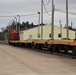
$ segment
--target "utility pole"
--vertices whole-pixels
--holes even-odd
[[[18,20],[19,24],[20,22],[20,15],[17,15],[19,19]]]
[[[12,19],[12,22],[11,20],[13,27],[13,29],[16,27],[13,25],[14,21],[14,19]]]
[[[8,31],[12,30],[10,28],[10,21],[8,24]]]
[[[38,40],[40,36],[40,12],[38,12]]]
[[[71,28],[73,28],[73,22],[71,22]]]
[[[52,0],[52,25],[51,30],[52,36],[52,40],[54,40],[54,0]]]
[[[16,15],[18,16],[18,23],[20,24],[20,15]],[[19,26],[19,31],[20,29],[20,25]]]
[[[62,27],[61,20],[59,20],[60,26],[60,28],[61,38],[62,40]]]
[[[67,39],[69,39],[69,35],[68,24],[68,0],[66,0],[66,20],[67,32]]]
[[[16,24],[16,31],[17,29],[17,18],[15,16]]]
[[[43,0],[41,0],[41,41],[43,38]]]
[[[75,41],[76,39],[76,26],[75,28]]]

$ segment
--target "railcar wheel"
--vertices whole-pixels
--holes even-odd
[[[60,53],[60,49],[61,50],[59,46],[56,46],[55,48],[57,53]]]
[[[76,56],[76,47],[74,47],[72,51],[74,56]]]
[[[32,44],[30,42],[29,44],[28,42],[27,47],[31,49],[32,48]]]
[[[63,50],[66,55],[68,52],[69,47],[67,46],[63,46],[62,49]]]
[[[50,49],[49,49],[51,52],[52,53],[56,51],[56,50],[55,46],[50,46]]]
[[[68,50],[64,50],[64,53],[67,54],[68,52]]]
[[[31,45],[34,50],[35,47],[34,42],[33,41]]]
[[[38,44],[37,45],[37,49],[42,49],[42,45]]]

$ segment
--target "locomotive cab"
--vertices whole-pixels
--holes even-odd
[[[19,31],[17,30],[13,30],[9,31],[9,40],[19,40]]]

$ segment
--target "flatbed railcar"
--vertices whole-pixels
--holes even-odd
[[[49,34],[50,36],[50,28],[51,30],[50,25],[44,25],[43,28],[44,29],[43,32],[43,38],[41,41],[41,32],[40,30],[40,35],[39,33],[40,37],[38,37],[38,27],[29,29],[28,30],[20,31],[19,34],[19,38],[21,39],[17,40],[19,39],[16,40],[12,39],[14,40],[9,39],[9,44],[16,46],[23,46],[31,48],[41,49],[46,48],[47,50],[54,51],[60,53],[62,51],[66,53],[69,51],[71,51],[73,54],[74,55],[76,56],[76,39],[74,39],[75,37],[75,32],[70,30],[69,31],[71,35],[70,34],[70,39],[67,40],[67,39],[62,39],[58,37],[59,32],[59,30],[60,32],[59,27],[53,27],[55,28],[54,31],[55,29],[54,34],[54,38],[55,36],[54,40],[50,39]],[[63,28],[62,31],[63,31],[62,36],[64,38],[66,37],[66,29]]]
[[[21,41],[17,40],[12,40],[14,41],[10,41],[10,44],[16,46],[23,46],[31,48],[42,49],[43,48],[47,48],[47,50],[58,52],[60,52],[62,49],[66,54],[68,51],[72,51],[73,54],[76,55],[76,40],[25,40]]]

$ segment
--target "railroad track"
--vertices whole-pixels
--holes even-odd
[[[69,52],[67,54],[63,52],[64,51],[57,53],[59,52],[52,52],[46,49],[37,49],[25,47],[20,47],[23,48],[28,48],[26,49],[30,50],[43,53],[55,55],[62,57],[73,59],[76,59],[76,55],[75,57],[71,52]]]
[[[57,53],[57,52],[52,52],[48,50],[46,48],[43,48],[43,49],[34,49],[34,48],[28,48],[28,47],[20,47],[20,48],[25,48],[29,50],[36,51],[36,52],[46,53],[46,54],[49,54],[49,55],[52,54],[52,55],[56,55],[61,57],[70,58],[70,59],[76,59],[76,56],[74,56],[71,52],[69,52],[66,54],[64,52]],[[6,44],[7,45],[7,44]],[[16,47],[17,47],[17,46]],[[18,46],[19,47],[19,46]]]

